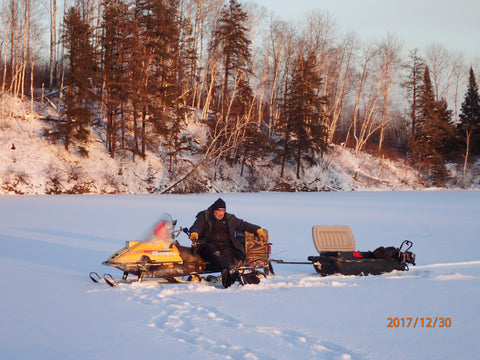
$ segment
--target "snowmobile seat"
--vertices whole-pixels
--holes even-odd
[[[355,240],[352,231],[349,226],[343,225],[315,225],[312,229],[312,234],[315,247],[319,253],[326,252],[351,252],[355,251]]]

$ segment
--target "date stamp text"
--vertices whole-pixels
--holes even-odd
[[[449,317],[387,317],[387,328],[450,328],[452,325],[452,319]]]

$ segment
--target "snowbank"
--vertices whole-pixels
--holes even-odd
[[[66,152],[62,144],[53,144],[42,137],[43,129],[48,129],[50,125],[36,114],[44,114],[43,118],[49,117],[54,109],[45,105],[36,109],[37,113],[32,113],[28,104],[16,100],[6,108],[15,113],[3,122],[4,127],[0,133],[0,194],[76,194],[87,193],[110,194],[142,194],[160,192],[184,176],[199,159],[189,158],[180,159],[173,173],[168,172],[168,161],[163,154],[148,152],[145,160],[138,156],[133,158],[131,152],[117,152],[115,159],[111,158],[105,148],[104,133],[92,130],[88,149],[89,157],[81,157],[72,150]],[[211,164],[202,165],[195,173],[172,191],[177,192],[227,192],[238,191],[247,192],[270,191],[406,190],[423,188],[419,174],[401,162],[377,158],[365,153],[354,156],[353,152],[340,146],[334,146],[331,151],[321,160],[319,165],[305,170],[301,180],[296,179],[294,168],[287,168],[283,179],[280,178],[279,168],[271,165],[268,159],[259,160],[254,168],[246,167],[241,177],[241,166],[231,167],[226,166],[213,170]],[[192,122],[188,130],[201,137],[203,128]]]

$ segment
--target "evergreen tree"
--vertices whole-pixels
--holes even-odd
[[[451,147],[453,142],[453,128],[451,124],[451,120],[452,112],[447,109],[447,104],[445,100],[436,101],[430,77],[429,68],[426,66],[424,74],[423,84],[420,90],[420,97],[418,105],[418,128],[416,146],[416,153],[419,158],[419,162],[428,173],[435,185],[443,186],[448,177],[447,170],[445,164],[447,157],[451,151]]]
[[[92,106],[97,97],[95,92],[96,74],[96,67],[95,54],[92,42],[92,32],[88,23],[82,18],[79,10],[73,7],[68,10],[64,20],[65,28],[64,42],[67,52],[67,57],[69,64],[69,69],[65,79],[66,90],[64,103],[63,116],[63,121],[58,124],[53,136],[64,141],[65,148],[68,150],[71,143],[77,145],[79,150],[82,155],[86,155],[87,151],[85,147],[89,139],[90,127],[93,116]]]
[[[411,159],[412,163],[415,164],[418,156],[416,153],[417,146],[417,130],[418,106],[420,99],[421,87],[423,82],[423,78],[425,70],[425,62],[418,54],[418,49],[415,49],[409,54],[410,62],[407,68],[409,70],[407,80],[401,85],[406,89],[410,105],[410,112],[409,112],[411,124],[411,134],[410,139]]]
[[[311,165],[316,163],[315,157],[327,149],[327,142],[326,135],[324,106],[326,102],[326,98],[321,95],[322,80],[316,70],[316,56],[311,52],[307,57],[300,55],[294,64],[287,96],[286,111],[286,122],[284,125],[284,159],[287,158],[291,148],[295,157],[295,161],[297,165],[296,174],[297,178],[300,178],[301,161],[305,160]]]
[[[237,78],[244,76],[248,71],[251,61],[251,51],[250,47],[251,43],[248,37],[248,32],[247,25],[248,15],[236,0],[230,0],[228,5],[225,5],[221,13],[220,17],[213,34],[213,40],[211,44],[211,51],[218,54],[223,61],[223,83],[221,109],[222,117],[225,122],[230,76],[237,72]]]
[[[460,120],[459,128],[461,135],[465,137],[465,158],[466,156],[465,162],[467,162],[469,153],[476,155],[480,155],[480,98],[473,68],[470,68],[468,89],[461,107],[461,111],[459,116]]]
[[[117,117],[123,118],[124,115],[122,109],[127,103],[131,84],[130,81],[129,61],[132,50],[132,46],[134,41],[133,36],[132,22],[129,16],[129,11],[127,6],[123,0],[103,0],[103,18],[102,27],[103,31],[102,42],[102,49],[103,53],[102,62],[102,71],[104,86],[103,102],[105,106],[107,115],[107,149],[113,158],[115,156],[117,128]],[[122,128],[126,128],[124,124],[120,124]]]
[[[137,1],[137,16],[141,30],[140,39],[146,49],[147,53],[148,81],[148,92],[159,101],[158,105],[163,112],[168,108],[173,106],[179,94],[177,71],[179,49],[178,0],[145,0],[141,1]]]
[[[179,76],[179,81],[181,85],[181,91],[183,100],[186,106],[186,103],[194,100],[196,90],[195,87],[199,82],[198,73],[198,45],[195,38],[194,27],[188,18],[182,17],[179,22],[180,35],[179,36],[179,52],[178,71],[181,76]]]
[[[168,154],[172,160],[181,149],[184,142],[181,132],[184,127],[184,116],[185,108],[181,103],[181,89],[180,85],[183,74],[179,72],[183,69],[179,62],[179,6],[179,0],[137,0],[136,7],[136,15],[139,25],[139,39],[143,46],[140,50],[145,53],[139,57],[140,62],[136,66],[140,65],[142,70],[139,76],[142,82],[138,83],[139,87],[137,108],[141,110],[141,131],[142,145],[141,153],[144,157],[145,152],[147,117],[156,132],[165,139],[165,145],[168,150]]]
[[[232,121],[229,127],[231,127],[228,132],[233,135],[229,138],[235,139],[228,155],[231,161],[241,163],[241,171],[240,175],[243,176],[244,167],[248,164],[253,171],[255,161],[266,154],[269,142],[268,137],[262,132],[254,118],[253,112],[255,99],[251,87],[244,77],[236,80],[237,84],[236,95],[232,102],[230,113],[232,118],[236,118],[236,121]]]

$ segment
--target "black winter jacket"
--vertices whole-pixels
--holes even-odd
[[[198,242],[208,242],[212,241],[213,235],[213,230],[214,216],[213,211],[210,206],[208,209],[200,212],[196,215],[196,220],[189,230],[190,233],[195,232],[199,234]],[[235,238],[235,231],[247,231],[252,233],[256,233],[260,226],[255,225],[238,218],[234,214],[225,213],[225,217],[228,229],[229,238],[232,243],[234,248],[237,249],[245,258],[245,247]]]

